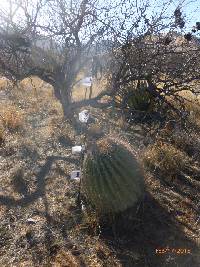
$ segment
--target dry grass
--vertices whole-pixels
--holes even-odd
[[[20,109],[15,106],[11,104],[10,105],[6,105],[2,107],[0,115],[1,115],[1,119],[3,124],[5,128],[15,131],[18,130],[23,127],[24,123],[24,113]]]
[[[187,105],[186,109],[190,112],[190,116],[189,117],[190,121],[194,123],[199,126],[200,126],[200,97],[195,97],[192,101],[187,103],[186,105]]]
[[[6,111],[11,106],[22,119],[26,113],[26,128],[22,135],[14,134],[6,129],[3,135],[8,134],[5,144],[7,149],[2,148],[3,155],[0,164],[1,198],[0,213],[1,221],[0,230],[1,248],[0,266],[86,266],[90,267],[115,266],[145,266],[147,259],[154,266],[165,266],[168,262],[151,252],[156,248],[151,243],[151,238],[158,239],[155,243],[161,246],[166,243],[174,247],[178,245],[163,238],[165,232],[167,237],[171,237],[167,224],[164,216],[168,215],[151,201],[146,202],[145,216],[140,230],[136,225],[136,231],[125,239],[117,241],[114,247],[115,240],[100,234],[98,215],[92,212],[87,212],[79,209],[76,204],[78,185],[69,179],[70,172],[80,164],[73,156],[67,157],[72,144],[79,144],[82,137],[77,135],[71,126],[62,120],[62,107],[53,96],[51,90],[45,82],[40,89],[40,81],[36,81],[37,87],[35,91],[28,80],[23,82],[25,86],[16,92],[15,103],[4,107]],[[174,134],[174,140],[173,144],[167,144],[167,138],[172,137],[171,131],[163,137],[165,142],[157,142],[147,148],[145,155],[147,164],[152,168],[162,170],[166,177],[177,176],[189,163],[188,157],[182,148],[186,136],[182,130],[183,136]],[[147,185],[147,191],[151,190],[152,194],[160,205],[164,203],[163,199],[169,194],[166,205],[178,205],[173,209],[182,211],[179,196],[161,185],[160,181],[153,174],[151,179]],[[104,128],[108,127],[115,132],[115,127],[101,114],[99,109],[94,109],[90,112]],[[180,217],[180,221],[188,218],[187,225],[194,227],[197,216],[193,210],[190,215],[186,208],[185,216]],[[90,129],[94,135],[99,135],[99,127],[94,126]],[[77,91],[77,99],[84,98],[84,88],[81,93]],[[116,115],[116,123],[119,128],[120,122],[124,126],[123,118],[118,120]],[[192,149],[189,142],[194,137],[187,135],[188,148]],[[184,188],[179,186],[182,193],[189,191],[190,187]],[[186,266],[172,261],[170,266]],[[199,195],[191,190],[191,197]],[[35,223],[27,223],[30,218],[35,220]],[[136,137],[133,133],[133,143],[135,144]],[[4,198],[9,200],[4,206]],[[182,236],[181,231],[176,234]],[[195,263],[191,266],[200,266]],[[12,115],[11,120],[17,116]],[[13,202],[18,206],[12,206]],[[1,109],[0,114],[4,115]]]
[[[46,83],[37,77],[33,76],[34,77],[27,78],[23,80],[19,83],[19,86],[22,91],[24,91],[31,96],[36,98],[37,99],[41,93],[43,97],[45,96],[49,98],[54,96],[53,88],[50,84]],[[80,73],[77,77],[77,84],[74,87],[72,93],[72,97],[73,101],[77,101],[85,99],[88,99],[90,94],[90,88],[86,86],[79,83],[78,82],[78,81],[82,79],[86,76],[84,73]],[[105,87],[106,82],[104,78],[99,81],[94,81],[93,84],[91,93],[91,97],[94,97],[98,95]]]
[[[60,251],[59,252],[55,258],[55,260],[52,264],[53,267],[64,267],[62,266],[69,267],[79,267],[80,265],[80,261],[76,258],[78,257],[73,256],[73,254],[69,251],[62,250]]]
[[[183,150],[189,156],[193,158],[193,159],[197,159],[199,158],[200,142],[199,134],[193,131],[192,133],[189,133],[185,130],[180,130],[182,131],[175,132],[171,134],[171,143],[176,147],[179,149]]]
[[[200,96],[198,95],[196,95],[191,92],[187,90],[186,90],[179,92],[179,96],[183,97],[183,102],[185,110],[190,113],[189,117],[190,121],[195,124],[200,126]],[[179,104],[174,102],[175,101],[171,101],[175,107],[179,108]],[[170,98],[169,99],[170,101]]]
[[[0,77],[0,91],[3,90],[4,90],[11,85],[11,82],[7,79],[4,77]]]
[[[177,177],[189,164],[189,159],[186,153],[173,146],[172,144],[164,143],[159,141],[154,144],[149,146],[145,152],[144,155],[144,163],[150,168],[154,170],[159,170],[160,173],[166,177],[172,179]]]
[[[4,138],[4,136],[5,130],[3,126],[4,125],[0,125],[0,146],[3,144],[5,136]]]
[[[87,134],[89,138],[93,138],[97,139],[101,137],[102,135],[103,137],[103,130],[101,126],[97,124],[94,123],[92,124],[88,127]]]
[[[91,90],[91,93],[90,91],[90,87],[85,86],[83,85],[77,84],[75,85],[72,93],[72,97],[73,101],[79,101],[84,99],[88,99],[90,95],[92,98],[95,97],[101,92],[105,89],[107,81],[106,80],[102,78],[102,79],[98,81],[99,80],[94,80],[93,83]]]
[[[52,96],[53,92],[53,89],[51,85],[41,80],[40,78],[33,76],[34,77],[27,78],[23,80],[19,83],[19,87],[20,86],[22,90],[28,90],[34,92],[36,96],[37,96],[40,91],[43,91],[43,94],[45,94],[45,92],[50,96]]]

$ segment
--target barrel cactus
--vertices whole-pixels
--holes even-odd
[[[149,92],[144,88],[140,88],[133,91],[129,96],[126,103],[128,108],[139,111],[149,111],[151,109],[152,103],[152,98]]]
[[[120,142],[112,138],[105,138],[105,137],[94,143],[90,143],[83,165],[83,188],[86,196],[96,209],[99,212],[104,214],[109,213],[115,214],[134,206],[142,199],[144,191],[144,184],[143,173],[134,153],[127,142]]]
[[[149,89],[149,86],[147,82],[148,81],[142,80],[133,83],[133,82],[125,86],[122,86],[117,93],[114,99],[115,104],[117,108],[122,111],[128,120],[133,120],[137,121],[138,118],[140,120],[139,121],[144,118],[146,119],[151,118],[151,116],[157,109],[159,103],[156,101],[155,97],[151,92]]]

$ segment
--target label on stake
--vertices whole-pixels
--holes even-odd
[[[72,171],[71,174],[71,179],[79,181],[81,176],[81,171],[79,170],[74,170],[76,171]]]
[[[82,146],[75,146],[73,147],[72,148],[72,154],[80,154],[81,153],[83,149]]]
[[[87,110],[83,110],[83,111],[79,113],[79,121],[81,121],[83,123],[87,123],[87,122],[89,118],[89,111]]]

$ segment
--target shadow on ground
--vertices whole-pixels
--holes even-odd
[[[38,215],[45,218],[44,235],[44,243],[46,251],[45,253],[41,248],[41,245],[34,233],[34,231],[30,231],[26,232],[25,237],[27,243],[20,239],[18,245],[27,250],[28,249],[34,263],[34,266],[42,266],[45,257],[47,261],[48,266],[51,266],[51,261],[60,250],[60,248],[70,252],[70,256],[69,253],[63,256],[67,262],[72,262],[70,266],[86,266],[77,247],[73,242],[68,236],[67,230],[74,226],[74,222],[72,223],[72,218],[64,217],[60,221],[60,218],[53,218],[50,214],[49,204],[46,195],[46,188],[45,190],[46,183],[45,178],[49,173],[54,162],[57,161],[62,161],[66,162],[70,164],[77,164],[77,158],[72,158],[57,156],[49,156],[39,172],[36,177],[36,189],[33,193],[29,193],[27,184],[23,176],[23,173],[19,172],[13,178],[12,184],[14,191],[19,193],[23,196],[19,199],[16,199],[8,196],[0,195],[0,205],[6,206],[8,211],[17,211],[19,207],[26,208],[36,201],[40,198],[42,199],[44,206],[44,212],[36,210],[34,211],[34,215]],[[62,237],[65,241],[62,245],[55,243],[55,237],[54,230],[58,232]],[[12,230],[12,220],[10,226]],[[34,225],[34,221],[29,223]],[[79,212],[79,208],[77,208],[78,214]]]
[[[174,267],[199,267],[200,263],[198,247],[190,240],[185,236],[183,226],[177,224],[172,214],[170,214],[147,192],[144,202],[138,211],[137,219],[129,220],[127,216],[115,227],[120,230],[119,235],[113,236],[111,229],[105,228],[101,237],[101,240],[106,243],[109,248],[117,254],[122,266],[127,267],[163,267],[167,266]],[[71,218],[66,216],[58,218],[54,218],[50,215],[49,206],[45,192],[45,178],[48,174],[53,163],[57,160],[62,160],[69,163],[75,163],[76,159],[58,156],[49,156],[37,176],[37,185],[36,189],[33,193],[29,194],[22,177],[18,177],[18,183],[14,183],[16,191],[24,193],[22,199],[16,199],[6,196],[0,196],[0,204],[7,206],[9,208],[26,207],[41,197],[43,201],[45,209],[44,213],[38,212],[38,214],[43,215],[46,221],[45,234],[45,245],[49,259],[55,256],[61,248],[69,251],[79,264],[73,266],[86,266],[81,254],[83,253],[73,242],[68,236],[68,231],[70,228],[70,222]],[[38,243],[34,241],[34,233],[28,232],[26,237],[30,247],[35,247],[31,251],[35,266],[43,261],[44,256],[40,251]],[[54,235],[54,231],[59,231],[59,233],[65,241],[62,245],[55,244]],[[78,214],[76,216],[82,218],[78,207],[71,211]],[[74,221],[71,225],[74,228]],[[128,213],[131,214],[131,209]],[[165,249],[163,253],[162,249]]]
[[[130,219],[121,220],[117,226],[120,231],[117,238],[112,235],[111,229],[104,230],[102,238],[106,241],[106,243],[110,246],[117,252],[117,255],[123,267],[187,267],[192,266],[196,267],[200,266],[200,251],[196,244],[185,236],[182,226],[177,224],[172,215],[167,212],[147,191],[143,205],[140,208],[138,213],[137,220],[128,220]],[[131,210],[129,210],[127,214],[131,215]]]

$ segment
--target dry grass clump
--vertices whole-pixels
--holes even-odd
[[[64,267],[62,266],[69,267],[78,267],[80,266],[80,262],[77,257],[76,257],[69,251],[65,250],[61,250],[56,256],[54,262],[53,261],[52,266],[57,267]]]
[[[3,144],[4,140],[5,129],[4,129],[3,125],[0,125],[0,146]]]
[[[170,144],[157,141],[155,144],[149,146],[145,152],[144,155],[144,164],[149,168],[154,171],[159,171],[159,173],[171,179],[173,179],[179,176],[185,169],[189,164],[189,158],[186,153],[182,151]]]
[[[186,109],[189,113],[190,114],[189,117],[189,121],[193,122],[192,123],[200,126],[200,98],[198,97],[194,97],[192,100],[186,103]]]
[[[179,95],[180,96],[183,98],[183,102],[185,110],[190,113],[189,117],[190,121],[199,125],[200,125],[200,98],[199,94],[198,96],[187,90],[180,92]]]
[[[3,90],[4,90],[9,87],[11,83],[8,79],[4,77],[0,77],[0,91]]]
[[[103,136],[103,130],[101,126],[97,124],[94,123],[90,125],[87,131],[87,135],[91,138],[97,138],[97,139]]]
[[[53,115],[57,116],[55,115],[63,116],[63,112],[61,103],[56,100],[57,99],[52,99],[50,108],[49,113],[49,114],[53,116]]]
[[[199,134],[193,131],[192,133],[185,130],[180,130],[182,131],[174,132],[171,136],[171,141],[175,147],[182,150],[190,156],[194,158],[195,159],[199,158],[200,146],[200,141]]]
[[[8,106],[3,106],[1,112],[1,117],[2,123],[6,129],[13,130],[13,131],[18,130],[24,125],[24,116],[22,111],[13,105],[6,105]]]
[[[35,76],[33,76],[29,78],[26,78],[19,83],[20,87],[24,90],[28,91],[32,91],[33,94],[33,91],[36,95],[42,91],[46,94],[47,93],[48,93],[47,96],[52,96],[52,91],[53,89],[51,85],[45,82],[39,78]],[[48,89],[50,90],[45,90]]]

